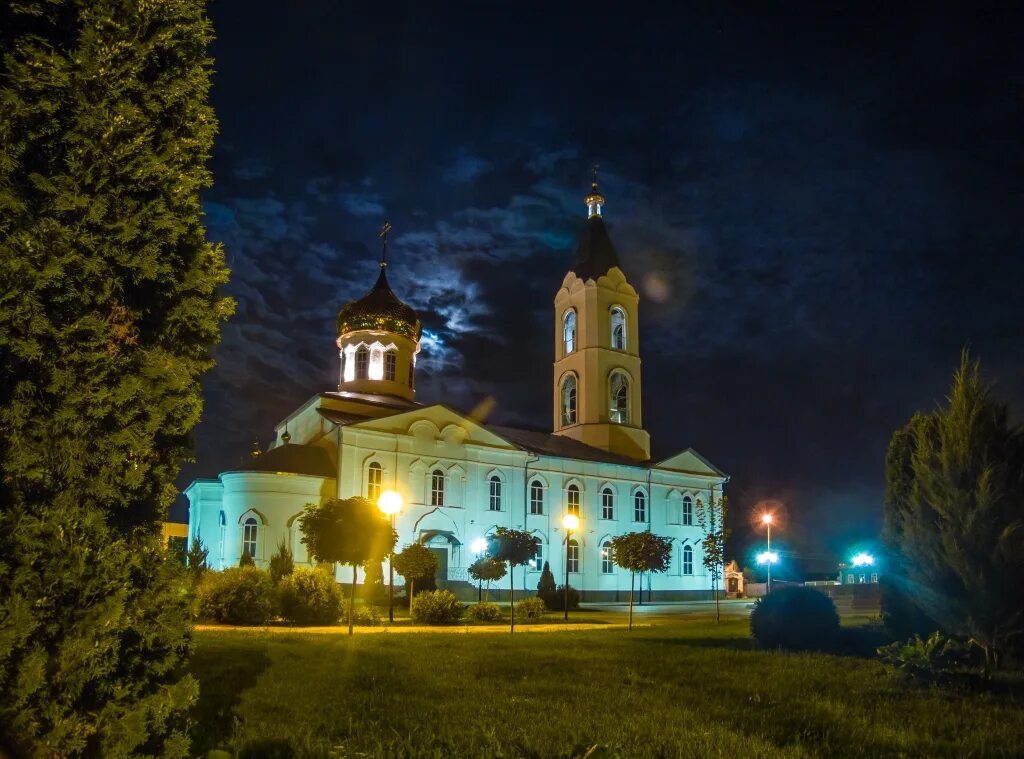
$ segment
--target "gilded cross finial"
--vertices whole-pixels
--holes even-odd
[[[592,167],[592,190],[596,193],[598,190],[598,171],[599,167],[596,163]]]
[[[382,240],[382,251],[380,263],[381,268],[385,268],[387,264],[386,261],[386,251],[388,235],[392,228],[392,226],[389,222],[385,221],[380,230],[379,236]]]

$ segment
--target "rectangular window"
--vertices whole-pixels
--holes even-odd
[[[396,377],[396,354],[390,351],[384,354],[384,380],[389,381],[395,381]]]
[[[530,515],[541,515],[544,513],[543,508],[543,496],[544,492],[543,485],[539,482],[534,481],[530,487]]]
[[[502,484],[499,478],[495,476],[490,479],[489,508],[492,511],[501,511],[501,496]]]
[[[576,540],[570,540],[568,546],[567,559],[568,573],[579,573],[579,546]]]
[[[431,506],[444,506],[444,482],[445,478],[443,472],[436,470],[432,473],[431,480]]]
[[[872,573],[871,576],[871,583],[877,583],[878,581],[878,577],[877,573]]]
[[[693,524],[693,503],[690,496],[685,496],[683,500],[682,509],[682,524],[688,526]]]
[[[609,520],[614,520],[614,494],[611,490],[606,488],[602,492],[602,519]]]
[[[570,513],[578,515],[580,514],[580,489],[575,485],[570,485],[567,490],[566,496],[567,510]]]
[[[612,574],[614,570],[614,560],[611,543],[607,542],[603,544],[601,552],[602,570],[602,574]]]
[[[535,571],[542,571],[543,567],[543,551],[542,546],[539,540],[535,540],[535,551],[534,556],[530,563],[530,567]]]
[[[369,352],[365,347],[361,347],[356,351],[355,362],[355,371],[356,379],[366,379],[368,376],[369,356]]]
[[[643,492],[639,491],[634,494],[634,522],[647,522],[646,505],[646,496]]]
[[[382,468],[378,463],[374,462],[368,466],[367,487],[367,496],[369,500],[376,504],[380,497],[382,489]]]
[[[683,565],[682,570],[684,575],[693,575],[693,556],[692,551],[689,546],[685,546],[683,553]]]

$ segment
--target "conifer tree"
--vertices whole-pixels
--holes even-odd
[[[1009,421],[1008,407],[995,401],[981,377],[980,367],[964,353],[946,404],[931,414],[917,414],[893,438],[888,460],[887,537],[900,557],[893,576],[900,591],[945,631],[971,639],[984,651],[987,670],[997,669],[1003,656],[1024,637],[1024,488],[1024,431]]]
[[[206,240],[198,192],[211,183],[207,163],[217,125],[209,101],[212,31],[202,0],[20,0],[0,6],[0,492],[0,755],[188,755],[186,719],[198,686],[182,669],[191,644],[182,571],[160,546],[159,524],[176,492],[172,481],[191,448],[190,434],[201,413],[200,376],[213,364],[209,353],[232,306],[217,290],[228,278],[221,249]]]

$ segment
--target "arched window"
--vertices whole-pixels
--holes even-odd
[[[376,462],[371,462],[368,467],[367,474],[367,498],[371,501],[376,504],[380,497],[382,490],[383,473],[381,465]]]
[[[638,490],[634,495],[634,522],[647,522],[647,501],[646,494],[642,491]]]
[[[357,350],[355,356],[355,379],[367,379],[368,375],[369,357],[369,350],[364,346],[360,346]]]
[[[618,371],[611,375],[609,383],[609,410],[611,422],[629,424],[629,379],[625,373]]]
[[[614,519],[614,493],[611,488],[605,487],[601,492],[602,514],[600,518],[610,520]]]
[[[568,543],[567,558],[567,567],[569,573],[579,573],[579,543],[574,539],[570,539]]]
[[[489,510],[494,511],[501,511],[502,483],[498,475],[493,475],[489,481]]]
[[[614,559],[612,545],[611,541],[606,541],[602,544],[601,551],[601,570],[603,574],[612,574],[614,571]]]
[[[384,354],[384,380],[389,381],[395,381],[396,377],[396,361],[397,357],[395,351],[389,351]]]
[[[534,556],[527,565],[535,571],[542,571],[544,562],[543,555],[543,546],[541,540],[538,538],[534,538]]]
[[[431,479],[431,506],[443,506],[445,494],[445,475],[442,470],[438,469],[432,472]]]
[[[684,575],[693,575],[693,552],[691,546],[687,545],[683,547],[682,557],[682,571]]]
[[[612,348],[620,350],[625,350],[627,345],[626,340],[626,323],[625,314],[622,308],[615,306],[611,312],[611,340]]]
[[[563,426],[576,424],[577,418],[577,385],[575,375],[569,374],[563,381],[561,392],[561,420]]]
[[[534,480],[530,486],[530,515],[542,515],[544,512],[544,487],[542,482],[538,480]]]
[[[250,558],[255,559],[257,554],[258,522],[254,517],[248,517],[243,524],[242,554],[247,554]]]
[[[576,347],[576,312],[570,308],[565,314],[563,318],[563,338],[564,354],[568,355],[575,351]]]
[[[691,497],[688,495],[682,499],[682,525],[693,525],[693,502]]]
[[[580,490],[578,486],[574,484],[570,484],[566,491],[566,496],[567,512],[578,515],[580,514]]]

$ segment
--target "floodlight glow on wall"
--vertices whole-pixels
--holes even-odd
[[[852,563],[854,567],[865,566],[870,566],[874,564],[874,557],[869,554],[863,552],[856,555],[852,558]]]
[[[757,555],[757,562],[760,564],[773,564],[778,562],[778,553],[771,551],[766,551]]]

